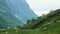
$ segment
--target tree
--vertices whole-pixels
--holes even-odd
[[[30,20],[27,20],[27,24],[29,24]]]

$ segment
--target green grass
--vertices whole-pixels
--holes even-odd
[[[4,30],[0,30],[0,34],[6,34],[6,32],[9,32],[7,34],[60,34],[60,21],[59,23],[60,19],[59,21],[60,18],[58,17],[59,18],[55,17],[56,22],[55,23],[51,21],[47,22],[44,23],[38,26],[37,29],[21,29],[23,30],[19,29],[10,29]],[[51,24],[48,24],[49,23]]]
[[[4,30],[0,30],[0,34],[6,34],[7,31],[7,34],[60,34],[60,15],[56,15],[58,16],[50,17],[47,19],[42,21],[42,23],[39,22],[40,24],[37,25],[39,26],[33,27],[36,29],[29,29],[34,25],[28,24],[28,27],[27,25],[28,29],[10,29]],[[40,21],[40,20],[39,19],[39,21]],[[54,21],[56,22],[53,22]],[[38,22],[37,22],[37,23],[38,23]]]
[[[10,29],[4,30],[0,30],[0,34],[6,34],[6,32],[9,32],[7,34],[60,34],[60,15],[59,17],[55,17],[53,18],[57,21],[56,22],[52,22],[52,21],[45,22],[39,25],[39,27],[38,25],[36,29],[21,29],[23,30],[19,29]]]
[[[47,30],[41,29],[43,30],[38,29],[32,30],[33,29],[29,30],[17,30],[13,29],[7,30],[0,30],[0,34],[6,34],[7,31],[8,33],[9,34],[60,34],[60,27],[58,28],[53,29],[51,28]]]

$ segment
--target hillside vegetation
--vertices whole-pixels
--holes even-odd
[[[0,33],[4,33],[3,34],[7,32],[9,33],[7,34],[60,34],[60,9],[56,9],[58,10],[51,11],[49,14],[41,16],[42,17],[39,17],[36,19],[29,20],[27,21],[28,23],[21,27],[17,27],[20,29],[16,29],[10,30],[0,31]]]
[[[29,22],[21,28],[25,29],[32,29],[36,30],[37,29],[41,31],[41,32],[45,32],[46,33],[47,31],[47,34],[60,34],[60,9],[59,9],[52,11],[46,15],[44,15],[40,17],[39,17],[36,19],[29,20],[31,21]]]

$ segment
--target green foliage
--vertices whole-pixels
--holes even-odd
[[[40,33],[40,34],[60,34],[60,9],[58,9],[50,12],[49,14],[46,15],[43,15],[43,16],[39,17],[37,19],[35,19],[35,21],[32,21],[28,24],[26,26],[24,26],[25,29],[33,29],[34,30],[34,33],[39,34]],[[37,31],[36,31],[37,28]],[[37,32],[38,31],[38,32]]]
[[[29,24],[26,24],[25,28],[30,28],[28,29],[32,28],[30,29],[35,29],[42,24],[46,24],[44,23],[52,21],[56,21],[58,20],[54,18],[58,17],[59,19],[60,15],[60,9],[56,9],[58,10],[51,11],[49,14],[45,15],[41,15],[43,16],[36,18],[38,19],[32,19]]]
[[[5,34],[6,31],[9,33],[7,34],[60,34],[60,9],[56,9],[58,10],[55,10],[46,15],[44,15],[40,17],[39,17],[36,19],[29,20],[31,21],[27,24],[26,24],[22,27],[20,26],[18,26],[22,28],[21,29],[17,29],[9,30],[1,31],[0,32],[1,34]]]

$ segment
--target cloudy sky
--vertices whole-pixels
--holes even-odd
[[[60,0],[26,0],[29,5],[34,12],[39,16],[43,15],[41,14],[45,14],[49,13],[50,9],[51,10],[59,9],[60,7]]]

